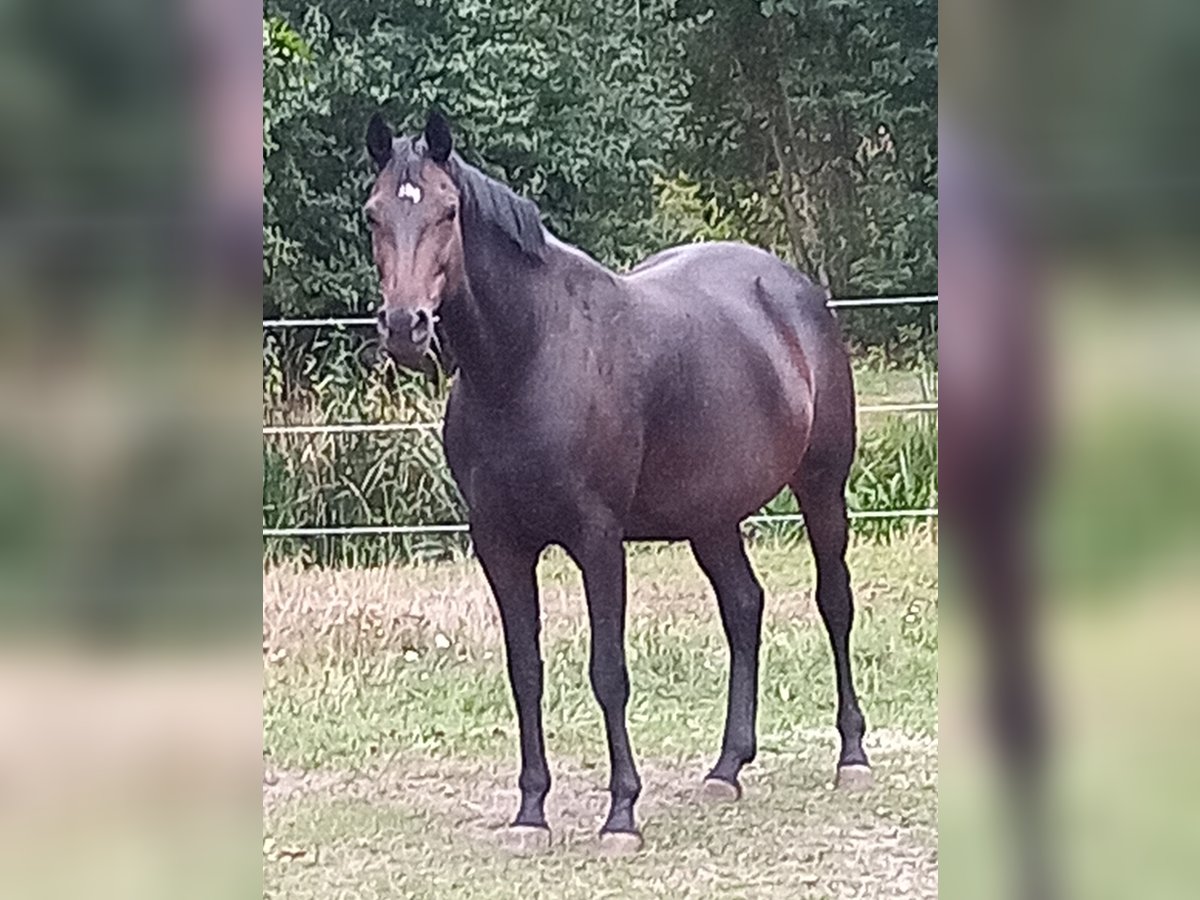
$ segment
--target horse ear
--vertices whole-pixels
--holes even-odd
[[[375,163],[377,169],[382,170],[390,161],[392,154],[393,133],[379,112],[375,112],[371,118],[368,126],[366,138],[367,148],[372,159]]]
[[[449,157],[453,147],[453,141],[449,123],[443,115],[436,109],[432,109],[429,114],[424,131],[424,136],[429,158],[440,164],[446,162]]]

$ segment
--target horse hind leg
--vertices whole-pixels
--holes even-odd
[[[720,756],[705,780],[704,795],[714,799],[737,799],[742,794],[738,776],[743,766],[754,759],[756,752],[755,724],[757,704],[759,657],[763,608],[763,591],[746,556],[742,537],[736,525],[719,534],[691,540],[693,553],[716,593],[722,624],[730,647],[730,667],[726,721]]]
[[[817,569],[816,603],[830,640],[834,660],[837,696],[837,727],[841,740],[837,784],[844,787],[864,787],[872,783],[869,764],[862,745],[865,723],[853,683],[849,644],[854,614],[849,574],[845,559],[848,540],[848,520],[844,493],[849,464],[832,466],[818,461],[808,460],[790,485],[799,500]]]

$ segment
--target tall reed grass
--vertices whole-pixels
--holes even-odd
[[[445,463],[439,431],[266,435],[263,442],[263,526],[271,528],[446,524],[465,521],[465,508]],[[333,333],[312,338],[301,353],[269,334],[263,347],[264,421],[274,426],[353,422],[390,423],[441,423],[446,386],[402,373],[385,361],[364,367],[359,337]],[[937,413],[860,415],[859,451],[847,490],[850,509],[916,509],[937,506]],[[302,564],[368,566],[392,562],[429,561],[459,557],[469,548],[463,533],[265,538],[264,556],[269,561],[291,560]],[[904,519],[855,520],[856,531],[882,540],[909,529],[922,520]],[[800,538],[803,530],[796,524],[771,524],[751,526],[748,533]],[[786,490],[766,506],[765,513],[796,513],[796,501]],[[928,366],[921,372],[920,389],[925,400],[935,397],[935,376]]]

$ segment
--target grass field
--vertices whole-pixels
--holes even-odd
[[[606,809],[608,764],[600,713],[587,682],[583,597],[578,574],[556,553],[542,561],[547,743],[554,784],[547,807],[555,842],[549,854],[513,859],[498,846],[495,833],[516,811],[516,732],[493,604],[475,563],[344,571],[269,568],[264,572],[264,895],[270,897],[781,897],[931,897],[937,895],[937,541],[919,529],[890,543],[855,542],[849,555],[859,609],[852,650],[877,785],[867,793],[849,794],[831,790],[836,748],[831,660],[826,637],[812,603],[813,565],[804,543],[760,542],[751,552],[767,592],[758,758],[745,772],[743,801],[729,806],[706,805],[695,791],[717,751],[725,701],[726,649],[710,590],[684,547],[630,549],[630,732],[644,786],[639,812],[647,847],[637,856],[610,861],[595,853],[595,833]]]

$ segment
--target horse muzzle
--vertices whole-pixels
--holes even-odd
[[[378,329],[384,347],[397,363],[408,368],[423,369],[429,353],[433,337],[435,318],[427,309],[412,309],[394,308],[380,311]]]

